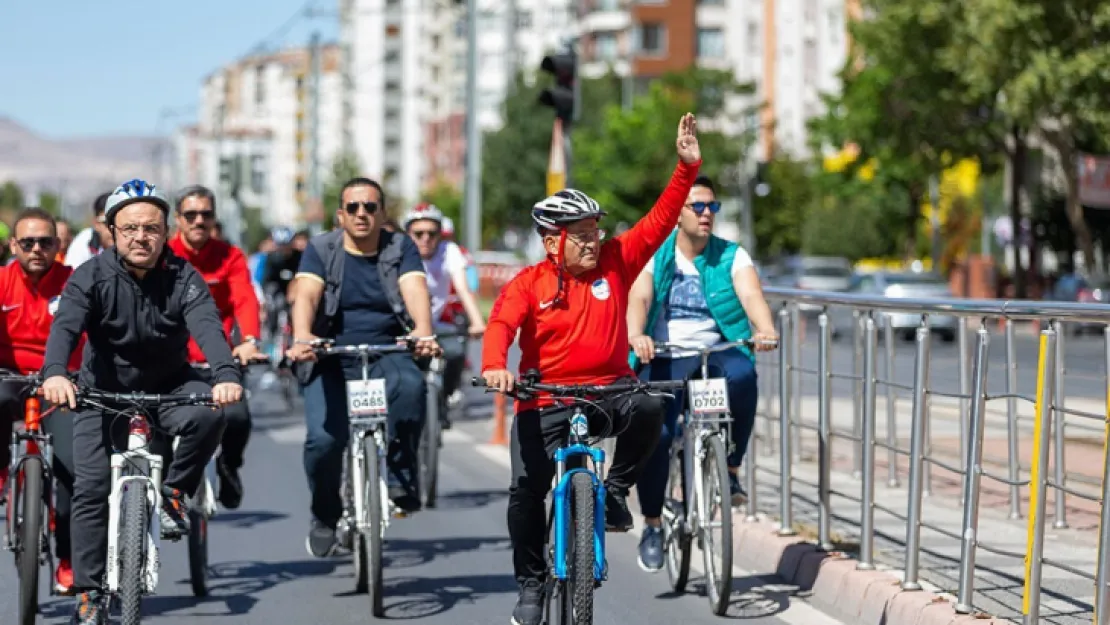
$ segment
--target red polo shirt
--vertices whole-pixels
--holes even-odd
[[[199,250],[191,249],[179,233],[168,243],[173,253],[189,262],[204,278],[217,305],[226,336],[231,337],[233,326],[237,323],[242,336],[258,337],[260,332],[260,306],[251,279],[245,255],[240,249],[223,241],[211,239]],[[194,340],[190,340],[188,349],[190,362],[206,362],[205,356]]]
[[[57,261],[40,279],[37,285],[32,283],[17,261],[0,268],[0,367],[26,374],[38,372],[42,367],[46,343],[63,288],[73,269]],[[69,361],[69,368],[74,371],[80,367],[84,336]]]

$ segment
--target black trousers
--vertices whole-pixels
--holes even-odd
[[[514,417],[511,434],[511,481],[507,516],[509,533],[513,549],[514,572],[519,583],[529,579],[543,580],[547,573],[546,553],[547,523],[546,498],[551,489],[555,470],[553,458],[555,450],[566,444],[572,408],[554,407],[545,409],[524,411]],[[616,435],[616,449],[606,480],[606,487],[615,494],[626,495],[636,482],[653,454],[661,432],[665,409],[664,398],[638,393],[599,402],[599,407],[612,418],[612,426],[601,411],[593,407],[585,409],[592,436],[609,429]]]
[[[73,547],[74,588],[79,591],[102,588],[107,548],[108,500],[110,493],[110,457],[114,448],[122,447],[126,441],[127,421],[96,409],[75,414],[73,442],[75,477],[71,534]],[[157,427],[181,438],[172,463],[165,472],[164,486],[179,490],[188,495],[194,494],[203,478],[205,468],[219,445],[225,425],[224,411],[202,406],[180,406],[157,411],[152,417]],[[208,393],[212,388],[195,374],[159,392],[174,393]]]
[[[71,555],[70,521],[73,486],[73,414],[59,410],[46,417],[42,423],[43,431],[53,436],[53,456],[51,468],[55,479],[55,555],[60,559],[69,559]],[[12,426],[16,421],[22,421],[24,397],[21,383],[0,383],[0,439],[0,467],[9,467],[12,459],[10,446]],[[49,406],[44,402],[42,409],[44,413]]]
[[[252,429],[252,419],[246,395],[246,384],[244,379],[244,396],[242,400],[223,408],[223,412],[225,419],[225,427],[220,445],[220,457],[222,462],[233,469],[238,469],[243,465],[245,450],[249,441]],[[211,372],[206,370],[197,370],[200,379],[206,383],[211,384]],[[173,454],[165,454],[168,459]]]

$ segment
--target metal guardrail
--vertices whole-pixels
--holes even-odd
[[[1025,561],[1022,614],[1027,625],[1040,619],[1042,569],[1047,565],[1090,580],[1095,583],[1095,624],[1110,625],[1110,507],[1102,503],[1110,500],[1110,454],[1105,453],[1110,427],[1108,416],[1064,408],[1064,322],[1110,323],[1110,305],[1023,301],[878,298],[852,294],[766,288],[766,299],[777,311],[780,348],[777,360],[760,362],[777,368],[774,384],[763,384],[764,432],[752,437],[746,463],[747,515],[756,516],[757,471],[778,476],[780,532],[793,534],[794,467],[803,429],[816,432],[818,476],[817,488],[818,544],[831,549],[832,494],[860,502],[861,539],[858,568],[874,569],[875,511],[879,509],[907,523],[903,589],[920,589],[919,570],[922,526],[959,541],[961,552],[956,610],[971,614],[975,587],[976,555],[979,549]],[[1101,505],[1096,571],[1084,571],[1045,556],[1046,501],[1049,490],[1055,491],[1054,528],[1067,528],[1067,498],[1085,498]],[[1030,487],[1027,547],[1024,554],[992,547],[979,533],[979,508],[983,476],[1008,486],[1011,519],[1021,518],[1021,488]],[[1067,486],[1065,415],[1095,422],[1102,437],[1104,462],[1097,495]],[[930,387],[931,319],[937,315],[956,317],[959,364],[959,392],[943,392]],[[931,465],[961,475],[962,524],[958,533],[928,523],[922,517],[924,495],[932,489]],[[960,402],[959,467],[945,462],[931,448],[931,398],[944,395]],[[1036,396],[1021,395],[1016,377],[1015,320],[1041,321]],[[894,330],[884,313],[921,314],[920,324],[914,329],[914,372],[912,385],[898,384],[894,379]],[[988,400],[1005,399],[1008,458],[1003,459],[1006,476],[986,471],[983,452]],[[881,448],[887,453],[888,485],[899,486],[898,456],[909,457],[907,503],[903,512],[875,504],[876,453]],[[833,332],[829,309],[848,306],[853,312],[853,373],[834,372],[830,360]],[[829,442],[835,437],[853,442],[853,468],[862,481],[859,498],[831,488],[832,453]],[[996,320],[1003,325],[1007,372],[1005,393],[990,395],[986,389],[991,340],[986,321]],[[838,378],[853,381],[854,424],[851,432],[833,429],[831,381]],[[1018,402],[1033,404],[1033,451],[1028,478],[1023,480],[1019,449]],[[802,366],[801,304],[816,312],[818,333],[816,367]],[[817,377],[817,423],[807,423],[801,417],[801,374]],[[909,392],[912,403],[908,448],[899,447],[895,406],[898,391]],[[759,441],[771,446],[778,438],[779,471],[759,466]],[[876,438],[878,387],[886,388],[886,440]],[[885,365],[880,372],[877,344],[880,327],[884,334]],[[1104,327],[1106,363],[1110,372],[1110,327]],[[970,341],[968,320],[981,321]],[[1058,460],[1049,472],[1049,448]],[[777,386],[777,414],[771,414],[775,391]]]

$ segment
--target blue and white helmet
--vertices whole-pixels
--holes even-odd
[[[599,219],[605,215],[597,201],[580,191],[573,189],[563,189],[535,204],[532,209],[532,218],[537,227],[549,230],[556,230],[568,224],[586,219]]]
[[[105,205],[105,221],[110,226],[114,225],[114,218],[121,209],[131,204],[145,202],[158,206],[167,220],[170,210],[170,204],[166,196],[159,191],[156,186],[141,179],[132,179],[116,188],[108,198]]]
[[[279,226],[271,229],[270,234],[272,241],[277,245],[286,245],[291,243],[295,235],[292,229],[284,226]]]

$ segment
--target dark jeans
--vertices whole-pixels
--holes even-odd
[[[304,391],[307,434],[304,449],[304,465],[311,493],[311,511],[315,519],[331,528],[335,527],[342,514],[341,485],[343,459],[350,434],[345,381],[349,379],[360,379],[361,372],[342,365],[337,357],[330,357],[319,362]],[[416,456],[426,412],[424,377],[410,354],[387,353],[370,362],[369,379],[381,378],[385,379],[388,407],[388,449],[387,460],[390,471],[387,477],[390,486],[402,486],[411,494],[416,495]]]
[[[51,467],[55,481],[55,554],[60,559],[71,559],[70,521],[73,486],[73,417],[71,413],[58,410],[47,416],[42,422],[43,431],[53,436],[53,455]],[[9,467],[11,463],[11,434],[13,422],[23,420],[24,401],[21,383],[0,383],[0,435],[3,439],[0,449],[0,467]],[[43,402],[42,411],[46,411],[50,405]]]
[[[73,497],[72,539],[74,547],[74,585],[77,590],[96,589],[102,587],[107,545],[108,499],[110,492],[110,456],[114,446],[123,447],[126,440],[127,420],[96,410],[79,412],[74,419],[73,451],[75,462],[75,486]],[[181,438],[172,463],[165,474],[164,485],[192,496],[202,480],[205,468],[219,445],[225,424],[224,411],[202,406],[180,406],[157,411],[152,416],[157,427]],[[179,393],[208,393],[212,388],[193,373],[179,383],[152,392]]]
[[[734,449],[729,453],[728,464],[731,468],[740,467],[753,429],[758,400],[757,375],[754,362],[736,348],[711,354],[709,358],[710,377],[726,377],[732,420],[730,431]],[[667,400],[668,407],[659,442],[652,459],[640,478],[637,489],[643,515],[648,518],[658,518],[662,511],[668,471],[669,451],[675,432],[678,415],[686,408],[685,391],[677,391],[674,400]],[[677,358],[673,359],[658,357],[641,369],[639,375],[642,380],[654,381],[665,380],[684,380],[691,377],[700,377],[700,357]]]
[[[547,532],[546,498],[552,486],[555,468],[552,458],[556,449],[566,444],[572,408],[555,407],[544,410],[524,411],[513,419],[511,435],[511,480],[507,515],[509,532],[512,544],[515,576],[520,584],[529,579],[543,580],[547,572],[545,547]],[[616,494],[626,495],[646,465],[657,443],[665,410],[662,398],[642,393],[598,402],[603,409],[613,417],[612,432],[618,433],[614,457],[606,481],[606,487]],[[594,436],[609,427],[607,418],[592,407],[585,411]]]
[[[221,441],[220,454],[221,461],[232,469],[239,469],[243,464],[245,450],[250,438],[252,427],[252,420],[247,399],[244,392],[244,399],[223,409],[226,425]],[[206,383],[211,384],[211,372],[207,370],[197,370],[199,377]],[[246,384],[244,379],[244,390]]]

